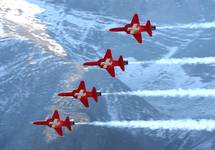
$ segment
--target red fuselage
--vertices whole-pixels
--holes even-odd
[[[119,57],[119,59],[113,59],[111,49],[107,49],[107,50],[104,57],[98,60],[99,61],[95,61],[87,62],[83,63],[84,66],[99,66],[99,67],[104,69],[113,77],[115,77],[115,67],[119,66],[123,72],[125,69],[125,67],[124,66],[128,64],[128,61],[124,61],[122,56]]]
[[[82,97],[83,98],[93,97],[93,93],[91,91],[79,90],[74,90],[70,92],[63,92],[58,94],[58,96],[71,96],[75,98],[75,99],[79,99],[79,101]]]
[[[63,127],[65,123],[64,124],[64,120],[56,119],[54,119],[50,118],[52,119],[48,119],[45,121],[39,121],[33,122],[33,124],[38,125],[46,125],[50,127],[51,128],[58,128]]]
[[[147,27],[144,25],[132,24],[134,25],[128,24],[126,25],[125,25],[124,29],[125,27],[125,32],[128,34],[139,34],[143,32],[147,32]]]
[[[119,65],[119,61],[118,60],[114,60],[110,58],[105,59],[107,60],[103,59],[100,59],[98,62],[98,66],[102,68],[107,69],[109,67],[121,66]]]

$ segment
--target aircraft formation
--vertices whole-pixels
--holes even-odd
[[[135,38],[138,43],[142,43],[142,32],[147,32],[150,37],[152,36],[152,30],[156,30],[156,26],[152,25],[151,24],[150,20],[147,21],[145,25],[141,25],[137,14],[135,14],[132,19],[131,23],[127,24],[123,27],[118,27],[109,29],[110,32],[126,32],[127,34],[131,34]],[[103,58],[102,58],[97,61],[86,62],[81,65],[86,66],[98,66],[103,69],[104,69],[108,72],[111,77],[116,77],[115,71],[115,67],[120,67],[122,71],[125,71],[125,65],[128,65],[128,61],[124,60],[122,55],[118,59],[114,59],[112,55],[111,49],[107,49],[107,50]],[[78,88],[71,91],[58,93],[58,96],[68,97],[72,97],[75,99],[79,100],[84,106],[88,108],[89,106],[88,98],[91,98],[95,100],[95,102],[98,102],[98,97],[103,95],[102,94],[99,90],[98,92],[94,86],[90,92],[86,88],[85,82],[81,81]],[[52,117],[45,120],[33,122],[34,125],[42,125],[47,126],[54,129],[59,136],[63,136],[63,132],[62,128],[65,127],[70,131],[72,130],[72,126],[76,123],[68,117],[67,116],[65,120],[60,119],[60,117],[58,111],[59,110],[55,110],[53,115]]]

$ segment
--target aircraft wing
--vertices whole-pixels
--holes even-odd
[[[58,127],[60,128],[54,128],[57,134],[61,136],[63,136],[63,134],[62,127]]]
[[[136,24],[140,25],[138,24],[140,24],[138,15],[136,14],[135,14],[132,19],[131,24],[131,25]]]
[[[108,58],[112,59],[112,53],[110,49],[109,48],[106,52],[105,56],[104,57],[105,60]]]
[[[86,97],[82,97],[80,100],[85,107],[89,107],[89,105],[88,98]]]
[[[78,89],[81,90],[81,89],[85,91],[86,91],[86,89],[85,82],[83,81],[81,81]]]
[[[115,71],[114,67],[109,67],[105,70],[107,70],[109,74],[113,77],[115,77]]]
[[[52,118],[53,119],[60,119],[59,114],[57,110],[55,110],[53,115]]]
[[[137,33],[139,34],[133,34],[133,35],[138,42],[138,43],[142,43],[142,37],[141,33]]]

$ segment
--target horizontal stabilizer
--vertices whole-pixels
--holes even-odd
[[[73,130],[71,128],[72,125],[70,120],[69,117],[66,117],[65,121],[65,125],[69,131]]]
[[[94,87],[93,86],[92,93],[93,99],[97,102],[98,101],[98,97],[96,88]]]
[[[149,36],[152,36],[152,28],[150,27],[152,27],[149,19],[146,24],[146,30]]]
[[[119,60],[119,65],[122,70],[124,71],[125,69],[124,65],[125,65],[124,61],[122,56],[120,56],[118,62]]]

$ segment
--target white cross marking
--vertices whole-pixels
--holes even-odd
[[[110,59],[108,57],[108,60],[107,58],[105,62],[101,62],[102,67],[106,69],[108,66],[112,65],[112,63]]]
[[[138,24],[133,24],[133,26],[128,28],[127,30],[130,31],[131,34],[133,34],[137,31],[139,31],[139,27]]]
[[[84,90],[80,90],[80,92],[78,93],[73,94],[79,99],[81,99],[81,97],[86,96],[86,93],[84,93]]]
[[[58,124],[58,119],[54,119],[54,121],[49,123],[52,127],[53,128],[55,128],[59,123]]]

